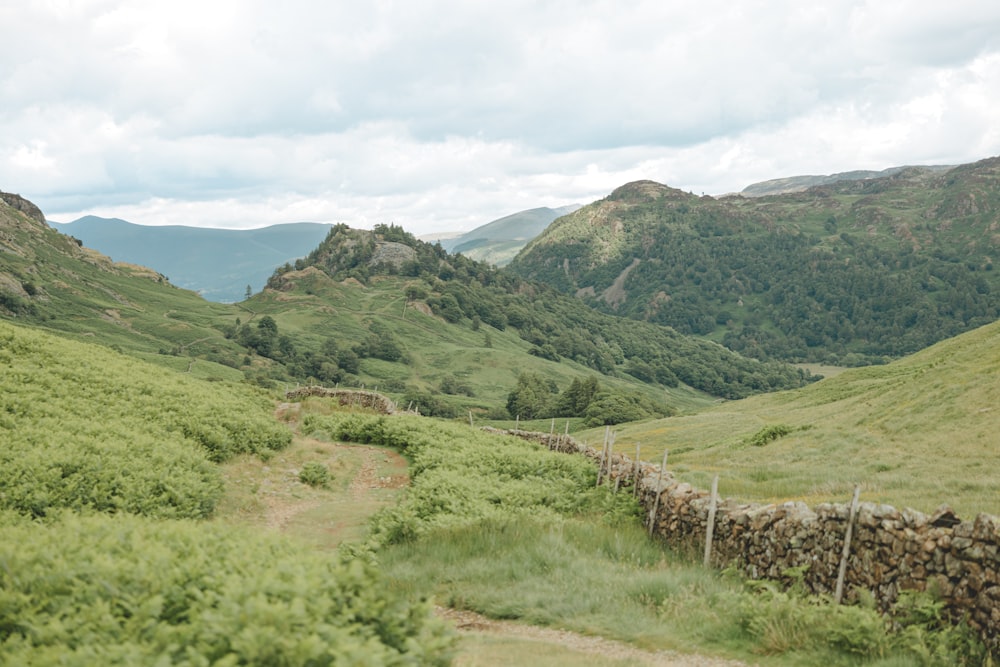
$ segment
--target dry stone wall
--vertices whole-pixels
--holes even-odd
[[[347,407],[354,407],[372,410],[384,414],[393,414],[397,412],[396,404],[387,397],[376,392],[362,390],[332,389],[320,386],[306,386],[285,393],[287,401],[301,400],[307,397],[322,397],[337,400],[339,405]]]
[[[996,651],[1000,644],[1000,518],[982,513],[972,521],[962,521],[945,505],[931,515],[864,501],[857,506],[844,580],[845,600],[856,599],[861,591],[869,591],[883,610],[890,608],[903,590],[935,590],[954,619],[966,619]],[[802,585],[815,594],[834,594],[850,515],[850,503],[820,504],[813,508],[799,502],[776,504],[749,504],[719,498],[714,522],[711,559],[714,565],[734,565],[751,578],[789,580],[788,571],[795,568],[802,572]],[[607,482],[621,486],[632,485],[645,509],[652,532],[675,544],[689,544],[703,549],[706,540],[711,494],[678,480],[657,465],[634,461],[621,454],[613,454],[605,464]],[[514,430],[504,432],[537,442],[557,451],[582,454],[600,463],[602,452],[565,436]]]

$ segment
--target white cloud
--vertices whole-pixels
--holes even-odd
[[[1000,5],[990,0],[957,0],[947,3],[860,0],[806,4],[784,0],[615,3],[603,0],[493,3],[450,0],[360,3],[160,0],[11,2],[0,12],[0,186],[33,197],[55,220],[86,213],[117,215],[136,222],[250,226],[307,219],[366,225],[389,220],[424,231],[472,227],[522,208],[589,201],[632,179],[649,178],[699,193],[736,191],[751,182],[780,176],[931,162],[963,162],[1000,153]]]

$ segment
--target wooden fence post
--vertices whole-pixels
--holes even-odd
[[[712,480],[710,503],[706,531],[706,542],[704,554],[704,565],[706,568],[710,566],[712,544],[717,507],[718,486],[719,476],[717,473]]]
[[[636,442],[636,455],[633,464],[633,496],[637,498],[639,489],[640,477],[640,472],[641,468],[640,463],[640,443]]]
[[[839,605],[842,601],[848,561],[853,533],[853,528],[856,516],[858,506],[860,490],[860,486],[855,486],[847,524],[835,592],[835,604]]]
[[[649,521],[649,535],[652,536],[654,530],[661,492],[660,486],[667,463],[668,454],[668,450],[665,450],[664,453],[662,463],[658,474],[655,489],[655,497],[653,507],[650,514]]]

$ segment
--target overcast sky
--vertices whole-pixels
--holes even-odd
[[[1000,154],[1000,3],[995,0],[892,0],[811,2],[800,0],[599,1],[355,0],[16,0],[0,4],[0,190],[21,193],[61,223],[89,213],[141,223],[246,228],[293,221],[345,222],[359,228],[392,221],[416,233],[470,229],[518,210],[593,201],[631,180],[650,179],[699,194],[722,194],[768,178],[916,164],[960,164]]]

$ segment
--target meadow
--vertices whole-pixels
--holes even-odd
[[[995,474],[997,460],[996,437],[1000,427],[1000,326],[992,323],[887,365],[853,369],[801,389],[723,403],[687,416],[617,426],[616,449],[632,458],[639,443],[643,460],[658,462],[668,449],[669,469],[679,478],[707,490],[715,473],[720,475],[720,495],[767,503],[800,500],[809,504],[849,501],[855,484],[861,486],[861,499],[931,512],[945,502],[969,520],[980,512],[1000,515],[1000,481]],[[580,438],[600,443],[603,429],[579,432]]]

